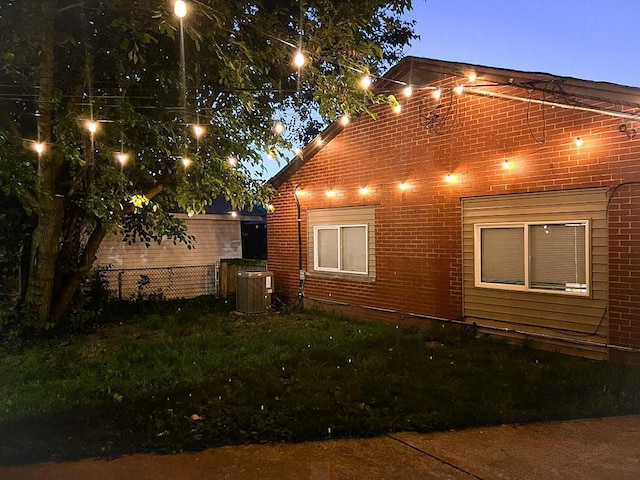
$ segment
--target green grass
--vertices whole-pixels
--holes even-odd
[[[624,414],[640,412],[640,370],[508,345],[467,335],[370,322],[358,322],[317,312],[252,316],[233,315],[203,301],[170,303],[129,314],[86,334],[39,341],[22,352],[0,355],[0,463],[117,455],[142,451],[163,453],[235,443],[297,441],[348,436],[366,436],[401,430],[428,431],[484,425]]]

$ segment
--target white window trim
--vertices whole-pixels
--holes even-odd
[[[591,293],[591,229],[589,220],[567,220],[555,221],[518,222],[508,223],[492,223],[474,224],[474,273],[475,287],[549,294],[589,297]],[[530,283],[529,267],[530,263],[529,246],[529,226],[546,225],[558,225],[571,224],[585,224],[585,274],[586,292],[559,290],[550,290],[538,288],[531,288]],[[524,232],[524,285],[516,285],[500,283],[482,282],[481,231],[486,228],[523,228]]]
[[[351,224],[329,225],[319,225],[313,227],[314,235],[314,243],[313,247],[314,251],[314,270],[320,272],[327,272],[357,275],[364,276],[368,276],[369,272],[369,226],[366,224]],[[341,245],[341,229],[347,227],[364,227],[365,231],[365,271],[353,271],[341,269],[342,258]],[[338,268],[319,267],[318,230],[337,230],[338,239],[337,243],[338,247]]]

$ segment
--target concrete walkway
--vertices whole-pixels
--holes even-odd
[[[533,479],[631,479],[640,479],[640,416],[627,416],[516,426],[505,426],[430,434],[402,433],[368,439],[339,440],[296,444],[252,445],[215,448],[201,452],[162,456],[145,454],[128,456],[111,461],[93,460],[65,463],[52,463],[0,468],[0,480],[21,479],[91,480],[114,479],[233,479]]]

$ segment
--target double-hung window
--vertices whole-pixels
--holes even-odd
[[[485,287],[512,290],[531,291],[584,295],[589,295],[589,221],[582,221],[535,223],[477,224],[474,229],[475,285],[479,287]]]
[[[354,225],[344,225],[314,226],[314,270],[332,272],[368,275],[368,226],[364,223]]]

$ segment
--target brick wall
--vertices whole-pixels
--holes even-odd
[[[459,98],[443,94],[439,109],[428,91],[416,93],[410,99],[402,99],[403,112],[395,115],[386,105],[378,107],[377,120],[364,114],[330,142],[283,185],[274,199],[275,213],[268,215],[269,268],[275,272],[276,287],[283,295],[294,296],[298,288],[297,226],[293,188],[300,185],[304,193],[300,198],[302,208],[303,256],[306,254],[306,209],[376,204],[376,283],[334,281],[309,277],[304,291],[310,297],[450,319],[462,316],[461,197],[616,185],[640,179],[640,139],[632,140],[618,130],[622,120],[596,114],[463,93]],[[611,209],[621,208],[616,221],[621,226],[612,228],[612,242],[618,241],[624,252],[611,248],[612,293],[610,312],[612,342],[640,348],[639,243],[640,243],[640,217],[629,214],[640,200],[637,189],[634,197],[627,194],[625,188],[618,188]],[[509,87],[491,90],[526,97],[528,92]],[[579,149],[573,140],[579,135],[585,142]],[[443,177],[452,172],[455,182],[447,183]],[[334,189],[336,196],[329,198],[323,192]],[[358,192],[365,185],[370,191],[365,196]],[[427,128],[425,119],[439,118]],[[400,182],[407,182],[409,189],[401,191]],[[619,229],[620,240],[614,240],[614,230]],[[504,169],[503,160],[509,160],[510,168]]]

